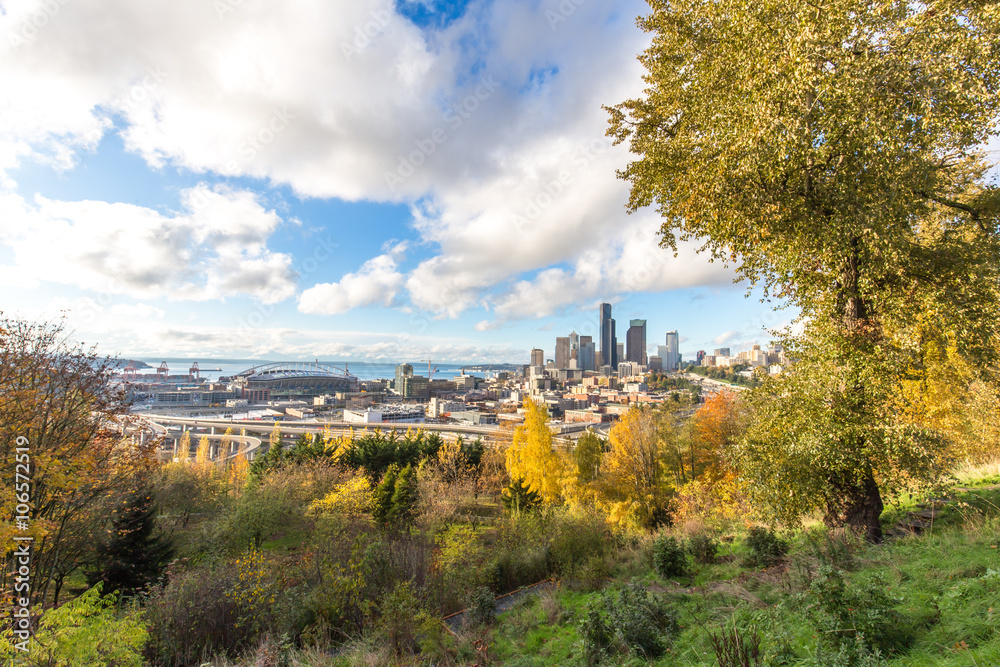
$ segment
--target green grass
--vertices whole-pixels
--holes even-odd
[[[748,634],[759,632],[765,657],[760,667],[820,666],[831,663],[817,659],[820,635],[815,619],[822,602],[809,589],[824,564],[837,566],[850,586],[880,578],[884,592],[897,602],[891,615],[890,651],[881,664],[887,667],[982,667],[1000,665],[1000,489],[979,482],[993,474],[988,469],[978,477],[967,473],[956,487],[935,496],[944,503],[923,533],[893,539],[871,546],[846,531],[830,531],[819,525],[782,536],[791,546],[784,565],[762,570],[742,566],[747,549],[740,534],[720,544],[718,563],[692,566],[687,576],[665,581],[653,571],[648,543],[641,540],[622,548],[609,559],[610,581],[604,582],[605,589],[636,580],[666,598],[680,621],[680,633],[665,655],[651,663],[630,655],[618,656],[601,664],[700,667],[718,667],[709,634],[735,625]],[[464,632],[451,639],[448,660],[411,656],[398,664],[481,664],[474,641],[485,642],[490,665],[512,667],[586,664],[579,627],[587,605],[603,592],[569,580],[556,588],[521,599],[490,628]],[[908,513],[930,505],[928,498],[906,498],[885,513],[884,522],[889,529]],[[384,656],[360,660],[357,652],[345,664],[383,664]]]
[[[954,490],[924,534],[900,538],[878,545],[866,545],[844,533],[831,533],[819,526],[790,536],[791,548],[785,566],[762,571],[746,569],[740,565],[745,549],[740,539],[721,546],[719,564],[692,566],[690,576],[664,582],[648,566],[626,558],[612,574],[614,581],[639,580],[654,590],[665,591],[681,618],[682,631],[667,655],[650,664],[626,655],[614,664],[713,667],[717,664],[708,633],[734,623],[745,629],[755,627],[763,636],[762,645],[770,659],[760,665],[816,665],[817,633],[809,618],[813,602],[806,589],[823,561],[842,567],[848,580],[859,581],[881,575],[890,595],[898,600],[897,632],[901,643],[884,661],[888,667],[978,667],[1000,665],[1000,490],[967,478]],[[578,627],[586,602],[600,593],[576,593],[563,590],[544,600],[536,598],[502,616],[491,634],[494,665],[585,665]],[[886,512],[886,524],[891,527],[906,514],[927,503],[925,498],[911,498]]]

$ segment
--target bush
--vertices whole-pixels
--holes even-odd
[[[472,594],[470,600],[470,604],[466,619],[467,625],[474,627],[490,625],[496,620],[496,602],[493,591],[486,587],[479,587]]]
[[[654,541],[652,554],[654,568],[659,575],[665,578],[685,576],[688,571],[687,552],[676,538],[669,536],[661,535]]]
[[[588,665],[596,665],[609,655],[631,653],[648,660],[661,656],[679,632],[679,625],[676,614],[661,597],[654,595],[638,584],[631,584],[600,596],[599,601],[589,604],[579,628]]]
[[[788,544],[779,538],[771,530],[759,527],[754,527],[750,531],[745,543],[750,550],[749,554],[744,557],[743,563],[745,567],[764,568],[773,566],[781,562],[788,550]]]
[[[717,553],[719,545],[717,541],[709,535],[704,533],[700,533],[691,537],[688,542],[688,551],[697,564],[712,564],[716,562]]]
[[[604,556],[613,544],[614,538],[604,518],[595,514],[583,513],[560,513],[551,517],[549,532],[552,536],[549,546],[552,562],[556,572],[563,576],[576,575],[581,567],[593,558]]]
[[[819,576],[810,587],[811,602],[810,617],[819,637],[817,656],[828,664],[849,667],[858,667],[907,643],[908,637],[903,618],[893,607],[899,602],[887,594],[885,583],[878,575],[856,584],[846,582],[840,570],[824,565],[819,568]]]
[[[147,632],[138,612],[115,613],[116,598],[114,594],[101,598],[102,583],[99,583],[75,599],[43,614],[33,640],[29,642],[31,664],[40,667],[58,667],[64,665],[114,665],[120,667],[139,667],[143,664],[141,650],[147,639]],[[14,657],[14,665],[20,661]]]

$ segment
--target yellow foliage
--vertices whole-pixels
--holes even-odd
[[[310,516],[338,516],[355,519],[369,512],[372,504],[372,490],[370,482],[364,475],[358,475],[339,485],[331,492],[324,497],[311,503],[307,511]]]
[[[605,454],[602,461],[603,485],[603,500],[608,509],[610,522],[621,526],[650,527],[658,514],[664,510],[669,496],[664,480],[661,445],[653,415],[649,409],[634,407],[609,432],[610,451]]]
[[[543,501],[547,503],[557,502],[561,495],[560,481],[563,476],[564,465],[559,455],[553,451],[553,440],[548,425],[548,413],[544,405],[529,400],[524,403],[527,410],[524,424],[515,429],[511,446],[506,450],[506,467],[511,480],[523,478],[527,487],[539,493]]]
[[[210,462],[210,454],[211,446],[207,436],[203,436],[199,441],[196,457],[196,464],[204,464]]]

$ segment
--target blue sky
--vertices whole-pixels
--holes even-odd
[[[596,333],[598,303],[612,302],[621,341],[631,318],[647,319],[651,354],[670,328],[680,331],[682,352],[768,342],[767,330],[786,326],[794,313],[774,310],[733,282],[733,271],[682,246],[677,257],[657,247],[655,212],[625,213],[628,185],[614,177],[630,156],[605,138],[606,114],[601,107],[642,93],[641,70],[635,58],[649,39],[634,26],[644,3],[585,0],[462,3],[300,0],[284,3],[249,0],[44,2],[0,1],[0,127],[0,272],[4,313],[36,319],[66,318],[76,337],[112,354],[141,357],[403,360],[526,362],[533,346],[552,356],[556,335]]]

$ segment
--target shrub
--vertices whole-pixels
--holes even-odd
[[[613,544],[613,536],[604,518],[595,514],[585,513],[560,513],[551,517],[549,532],[552,536],[549,546],[552,562],[556,572],[562,576],[575,575],[582,566],[593,558],[603,556]]]
[[[588,665],[595,665],[611,654],[632,653],[648,660],[661,656],[679,632],[679,625],[676,614],[661,597],[654,595],[638,584],[630,584],[614,591],[610,591],[602,595],[599,603],[589,604],[579,628]]]
[[[700,533],[692,536],[688,542],[688,551],[697,564],[711,564],[716,562],[717,554],[719,545],[717,541],[709,535],[705,533]]]
[[[479,587],[472,594],[470,598],[470,604],[466,619],[467,625],[474,627],[489,625],[495,621],[496,617],[496,602],[493,591],[486,587]]]
[[[854,667],[866,664],[873,657],[892,650],[906,643],[907,638],[903,617],[893,609],[898,602],[888,595],[885,582],[877,575],[854,585],[845,581],[842,572],[829,566],[820,566],[818,577],[810,587],[811,602],[810,617],[819,637],[817,656],[832,664]]]
[[[400,582],[381,599],[378,609],[380,614],[377,625],[380,634],[386,638],[395,655],[399,656],[411,654],[417,649],[416,637],[420,620],[420,604],[410,582]]]
[[[102,583],[98,583],[79,597],[57,608],[46,611],[42,616],[34,640],[29,642],[29,663],[41,667],[58,667],[64,665],[113,665],[121,667],[139,667],[143,664],[141,652],[147,638],[147,632],[138,613],[131,612],[119,614],[115,612],[116,598],[114,594],[101,598]],[[14,657],[14,665],[20,661]]]
[[[773,566],[781,562],[788,550],[788,544],[779,538],[771,530],[759,527],[755,527],[750,530],[745,542],[746,546],[750,549],[750,553],[744,558],[743,564],[747,567],[764,568]]]
[[[687,553],[679,541],[674,537],[662,535],[654,541],[652,554],[654,568],[659,575],[665,578],[685,576],[688,570]]]

